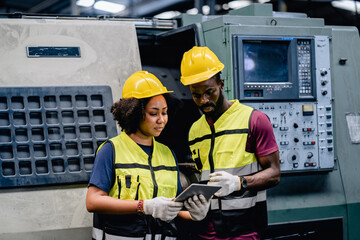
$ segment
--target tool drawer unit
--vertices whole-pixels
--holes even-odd
[[[117,135],[116,124],[110,111],[113,100],[110,86],[71,86],[67,87],[0,87],[0,188],[23,186],[87,182],[89,180],[94,162],[96,150],[101,143]]]

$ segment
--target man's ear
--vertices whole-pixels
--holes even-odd
[[[222,79],[221,78],[219,84],[221,88],[222,90],[224,87],[224,80]]]

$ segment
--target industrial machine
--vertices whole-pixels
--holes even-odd
[[[359,85],[359,65],[360,51],[356,48],[360,43],[359,34],[355,27],[325,26],[323,19],[312,19],[303,14],[275,13],[270,4],[255,4],[248,7],[232,11],[228,15],[220,16],[182,15],[177,29],[156,34],[152,44],[142,38],[139,42],[140,52],[143,67],[149,69],[159,76],[164,76],[161,80],[166,84],[176,86],[186,106],[177,116],[175,122],[176,127],[186,125],[196,113],[186,99],[192,99],[188,92],[179,87],[179,68],[182,54],[194,45],[207,46],[218,56],[225,66],[221,76],[225,81],[225,92],[228,99],[238,98],[241,102],[265,113],[269,116],[280,149],[281,181],[279,185],[267,191],[268,199],[269,221],[270,225],[265,234],[265,239],[356,239],[359,234],[360,199],[357,170],[360,164],[356,157],[360,154],[359,135],[359,109],[360,97],[358,93]],[[179,151],[177,144],[172,144],[171,139],[166,142],[181,156],[187,150]],[[182,128],[177,132],[178,140],[186,137]],[[159,60],[152,59],[155,53]],[[180,159],[187,161],[186,157]]]
[[[49,19],[43,18],[5,19],[0,26],[2,44],[0,62],[0,83],[7,88],[17,86],[55,86],[110,85],[114,101],[118,98],[123,82],[134,71],[144,69],[158,76],[167,88],[175,91],[175,98],[169,104],[169,123],[158,140],[170,146],[176,153],[186,184],[194,178],[195,172],[187,144],[187,133],[191,125],[200,115],[187,88],[181,84],[179,68],[183,53],[195,45],[208,46],[226,66],[221,75],[225,82],[225,93],[228,99],[236,99],[269,115],[280,150],[281,180],[279,185],[267,191],[269,226],[264,235],[264,239],[344,239],[355,240],[360,234],[360,188],[359,183],[360,130],[360,67],[359,34],[355,27],[326,26],[323,19],[311,19],[302,14],[281,13],[273,12],[271,4],[255,4],[221,16],[181,15],[177,20],[91,19],[87,18]],[[1,153],[1,182],[0,197],[3,204],[1,210],[10,220],[2,217],[0,239],[19,239],[28,236],[41,239],[51,235],[54,239],[67,239],[71,236],[86,239],[90,238],[91,215],[84,210],[86,182],[90,172],[92,153],[82,153],[81,141],[95,145],[113,135],[112,125],[104,125],[108,105],[92,109],[90,96],[103,94],[72,90],[66,94],[59,92],[51,92],[58,99],[70,95],[75,107],[60,105],[49,111],[58,113],[59,119],[50,117],[46,107],[30,108],[45,94],[34,88],[24,95],[24,106],[30,106],[29,110],[13,110],[5,106],[19,106],[19,95],[14,89],[13,96],[0,96],[0,148],[7,150],[5,155]],[[19,121],[29,119],[29,129],[44,117],[45,135],[60,138],[45,140],[40,144],[62,144],[62,153],[57,147],[51,149],[58,155],[43,158],[49,169],[46,174],[57,176],[56,172],[59,168],[70,168],[65,173],[73,178],[69,180],[66,176],[57,183],[41,175],[41,180],[36,180],[38,158],[29,155],[36,143],[16,140],[24,137],[19,129],[25,129],[24,124],[19,127],[11,121],[13,112],[23,112],[25,116],[33,112],[33,117],[21,117]],[[67,201],[58,201],[54,211],[44,211],[58,218],[48,218],[41,210],[29,211],[26,219],[21,215],[19,207],[39,208],[31,201],[12,201],[21,197],[54,200],[65,196],[72,198],[71,204]],[[66,140],[61,115],[63,111],[73,111],[76,128],[85,127],[92,129],[82,133],[78,131],[72,136],[81,142],[74,148],[73,141]],[[18,60],[25,65],[23,73],[12,64]],[[99,139],[88,140],[89,131],[96,133]],[[75,151],[80,160],[71,162]],[[18,153],[28,159],[17,159]],[[88,99],[89,105],[84,106],[84,99]],[[61,132],[47,130],[54,127]],[[44,63],[48,70],[42,70]],[[46,103],[40,100],[38,106]],[[81,114],[89,110],[89,115]],[[81,122],[86,117],[87,123]]]

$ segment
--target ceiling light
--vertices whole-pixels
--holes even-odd
[[[106,1],[97,1],[94,5],[94,7],[95,9],[104,11],[112,13],[117,13],[122,11],[127,7],[124,5]]]
[[[177,11],[168,11],[166,12],[165,12],[155,15],[154,18],[161,19],[170,19],[180,15],[181,13]]]
[[[270,2],[270,0],[258,0],[259,3],[263,3]]]
[[[245,7],[251,4],[252,2],[247,0],[243,1],[238,0],[236,1],[232,1],[228,3],[229,8],[234,9],[236,9],[240,8]]]
[[[218,11],[222,10],[222,6],[220,4],[216,4],[214,7],[215,11]]]
[[[345,10],[351,11],[355,13],[357,10],[358,9],[360,9],[360,2],[356,1],[344,0],[346,1],[332,1],[331,3],[333,7],[339,8]],[[356,6],[357,9],[356,10],[355,7]]]
[[[229,10],[229,5],[225,3],[225,4],[222,5],[222,8],[225,10]]]
[[[185,12],[188,14],[198,14],[198,9],[197,8],[193,8],[188,10]]]
[[[203,5],[202,7],[202,11],[204,15],[208,15],[210,12],[210,7],[207,5]]]
[[[78,0],[76,3],[76,5],[83,7],[91,7],[94,3],[96,1],[92,0]]]

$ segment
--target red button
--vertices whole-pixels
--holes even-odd
[[[312,141],[311,144],[314,145],[315,145],[315,141]]]

